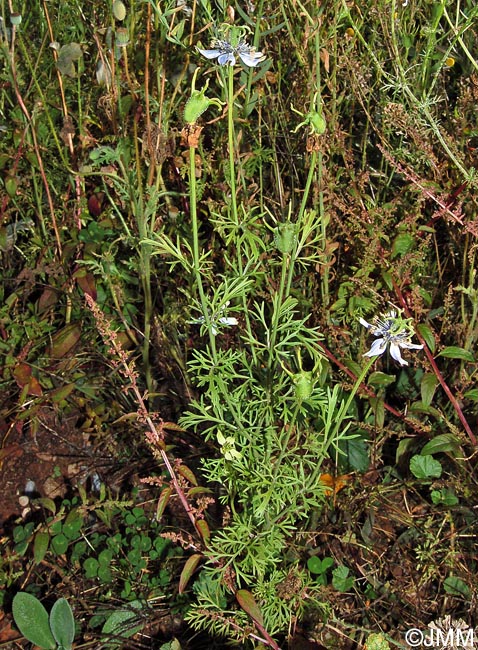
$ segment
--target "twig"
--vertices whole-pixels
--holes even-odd
[[[24,102],[19,89],[18,80],[16,70],[14,51],[15,45],[16,26],[12,24],[11,48],[10,52],[11,56],[11,69],[15,94],[20,107],[31,129],[35,153],[38,163],[40,173],[44,186],[49,208],[59,256],[61,257],[62,251],[61,241],[56,219],[54,206],[42,159],[34,125],[30,114]],[[14,12],[10,6],[11,11]]]
[[[320,342],[319,345],[321,352],[341,370],[347,374],[354,382],[358,379],[355,373],[346,366],[340,360],[335,357],[333,353],[329,350]],[[408,418],[384,401],[384,408],[396,417],[415,430],[419,435],[424,435],[424,432],[418,423]],[[363,382],[359,388],[371,398],[376,398],[375,392]]]
[[[104,340],[110,347],[114,362],[118,360],[122,368],[118,368],[122,374],[130,380],[130,386],[136,398],[138,405],[138,419],[146,423],[149,431],[145,433],[149,443],[159,449],[161,457],[171,478],[172,484],[191,522],[201,538],[203,537],[197,524],[193,509],[190,505],[179,482],[175,472],[165,451],[162,447],[162,421],[157,428],[150,416],[143,397],[137,385],[137,373],[120,344],[116,333],[99,307],[92,297],[86,293],[85,297],[87,304],[95,319],[98,329]]]
[[[436,363],[434,358],[425,341],[417,330],[416,334],[424,348],[424,350],[436,376],[457,414],[469,438],[473,445],[477,446],[477,440],[470,427],[463,413],[461,408],[442,375]],[[410,311],[402,293],[396,282],[392,279],[395,292],[404,310],[407,317],[411,317]]]

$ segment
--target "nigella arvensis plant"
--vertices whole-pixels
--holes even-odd
[[[413,326],[410,323],[411,319],[404,319],[397,310],[390,310],[389,312],[373,319],[372,324],[361,318],[359,320],[361,324],[371,331],[376,338],[368,352],[363,356],[373,357],[382,355],[389,346],[391,356],[395,360],[402,366],[408,365],[408,362],[401,357],[401,349],[422,349],[423,345],[411,343],[411,339],[414,334]]]
[[[238,58],[248,67],[255,67],[267,58],[262,52],[258,52],[253,46],[248,45],[244,37],[247,30],[245,27],[238,27],[225,24],[222,29],[221,37],[214,39],[211,44],[211,49],[205,49],[197,48],[200,53],[208,59],[216,59],[220,66],[234,66]]]

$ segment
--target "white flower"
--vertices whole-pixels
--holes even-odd
[[[197,48],[200,53],[208,59],[217,58],[220,66],[230,65],[235,65],[236,61],[236,57],[239,57],[244,64],[249,67],[255,67],[266,58],[261,52],[257,52],[254,47],[249,46],[246,42],[241,40],[236,46],[231,45],[228,41],[222,40],[215,40],[212,45],[212,49],[206,50]]]
[[[237,57],[248,67],[255,67],[267,57],[261,52],[257,52],[255,47],[249,46],[243,36],[249,30],[244,27],[237,27],[230,25],[223,25],[220,31],[222,38],[217,38],[213,40],[211,49],[203,49],[197,48],[200,53],[208,59],[212,59],[217,58],[219,65],[224,66],[228,65],[235,66]]]
[[[382,355],[390,345],[390,353],[393,359],[397,361],[401,366],[405,366],[409,363],[402,358],[400,349],[422,349],[424,345],[420,345],[411,343],[411,338],[414,334],[413,329],[409,322],[412,319],[404,319],[399,316],[395,310],[391,310],[380,318],[376,317],[371,324],[366,321],[362,318],[359,318],[360,323],[372,332],[374,336],[379,337],[373,343],[369,351],[363,356],[373,357]]]
[[[228,300],[219,310],[219,312],[212,314],[210,318],[212,335],[216,336],[219,332],[218,325],[233,326],[238,325],[238,319],[234,317],[229,317],[220,315],[226,310],[230,303]],[[202,316],[198,318],[187,322],[195,324],[204,324],[206,319]]]
[[[237,318],[233,317],[221,317],[218,319],[218,323],[228,326],[233,326],[238,325],[238,321]],[[217,335],[218,331],[214,326],[213,324],[212,327],[212,331],[214,335]]]

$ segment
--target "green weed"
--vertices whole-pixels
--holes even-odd
[[[46,408],[60,414],[80,407],[92,415],[103,441],[115,436],[111,421],[123,423],[131,448],[140,449],[144,441],[168,477],[149,481],[158,492],[157,517],[171,519],[171,539],[189,554],[178,582],[191,627],[239,644],[278,648],[304,621],[315,630],[330,621],[346,630],[348,622],[334,620],[335,601],[348,612],[355,602],[354,630],[381,626],[381,600],[399,607],[411,628],[426,609],[412,598],[412,582],[429,591],[428,611],[437,613],[437,592],[460,611],[476,567],[467,540],[477,521],[468,505],[473,491],[471,459],[476,445],[476,243],[476,113],[478,68],[475,56],[478,10],[472,2],[369,0],[364,3],[298,1],[242,3],[115,2],[102,5],[38,1],[12,9],[1,3],[0,169],[4,188],[0,209],[1,286],[0,331],[2,422],[36,431]],[[48,512],[43,523],[16,522],[10,547],[16,561],[32,552],[34,565],[67,557],[69,577],[93,582],[105,603],[115,598],[128,603],[161,595],[174,578],[167,565],[178,548],[163,537],[163,526],[131,503],[110,502],[103,495],[99,502],[40,503]],[[404,566],[422,574],[394,588],[382,557],[398,548],[405,554]],[[460,547],[464,560],[436,551],[449,536]],[[106,625],[107,634],[118,632],[122,617],[136,629],[130,609]],[[17,578],[13,562],[5,561],[2,579],[9,589]],[[378,526],[376,509],[385,502],[392,510],[391,520]],[[413,520],[410,499],[424,519]],[[384,648],[389,641],[378,635],[373,642]],[[90,515],[100,524],[90,531]]]

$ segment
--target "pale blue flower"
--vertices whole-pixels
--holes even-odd
[[[359,318],[360,323],[372,332],[374,336],[379,337],[373,343],[369,351],[363,356],[371,357],[380,356],[386,351],[388,346],[390,346],[390,354],[402,367],[409,364],[402,358],[400,349],[422,349],[424,345],[420,345],[411,343],[411,338],[414,334],[413,329],[409,322],[411,320],[401,318],[395,310],[391,310],[380,318],[376,317],[373,321],[373,325],[369,323],[362,318]]]
[[[238,325],[238,320],[234,317],[230,317],[222,315],[229,305],[229,300],[220,308],[219,312],[211,314],[210,318],[212,335],[216,336],[219,332],[219,325],[230,326],[234,326]],[[206,320],[204,316],[200,316],[200,317],[187,322],[194,324],[204,324]]]
[[[217,322],[223,325],[229,326],[233,326],[238,325],[238,321],[237,318],[233,317],[220,317]],[[217,335],[218,331],[216,327],[213,324],[211,328],[212,330],[212,334]]]
[[[223,66],[230,65],[234,66],[238,57],[247,67],[255,67],[260,63],[266,59],[265,55],[261,52],[257,52],[255,47],[249,46],[245,40],[241,38],[238,39],[236,45],[232,43],[236,40],[231,38],[230,40],[214,39],[211,49],[206,50],[197,48],[200,53],[208,59],[213,59],[217,58],[219,65]]]

